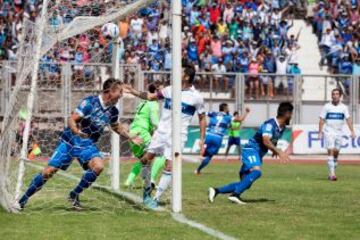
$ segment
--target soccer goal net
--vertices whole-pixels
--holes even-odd
[[[129,65],[117,66],[119,72],[114,72],[114,62],[117,58],[112,53],[119,39],[107,39],[102,35],[101,27],[108,22],[115,22],[147,5],[153,1],[146,0],[138,0],[130,2],[122,1],[67,1],[63,0],[49,1],[45,0],[40,3],[38,15],[35,22],[25,19],[22,25],[22,38],[15,62],[6,62],[1,66],[2,76],[2,89],[10,96],[6,101],[4,113],[1,124],[0,141],[0,204],[8,212],[18,212],[14,204],[24,192],[32,181],[33,176],[41,171],[51,157],[59,141],[59,135],[67,125],[67,119],[83,98],[100,94],[103,82],[115,74],[123,79],[137,79],[138,67]],[[52,179],[46,185],[42,190],[31,199],[30,209],[62,209],[58,206],[63,205],[69,191],[75,186],[82,176],[82,167],[74,161],[66,172],[60,172]],[[111,211],[119,205],[119,201],[110,201],[108,196],[93,192],[84,196],[86,201],[97,200],[93,208]],[[112,145],[114,139],[110,130],[106,129],[99,141],[98,145],[107,165],[111,165],[110,157],[114,152]],[[118,184],[114,183],[113,171],[105,170],[96,182],[95,186],[104,189],[118,188]],[[119,113],[123,119],[130,117],[131,111]],[[118,151],[123,147],[119,146]]]

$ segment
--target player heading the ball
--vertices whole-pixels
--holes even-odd
[[[171,182],[172,176],[171,166],[172,154],[172,110],[172,87],[170,86],[164,88],[156,93],[140,92],[134,89],[130,86],[126,86],[125,90],[135,96],[149,100],[164,100],[163,108],[161,114],[159,123],[157,128],[153,135],[150,143],[145,154],[141,159],[143,165],[142,168],[142,172],[144,180],[144,204],[151,209],[157,208],[162,193],[167,189]],[[203,149],[206,125],[204,102],[203,98],[193,85],[193,83],[195,76],[195,69],[191,66],[187,65],[183,67],[182,80],[182,93],[181,91],[182,117],[181,135],[183,147],[187,139],[188,128],[194,115],[197,114],[199,118],[200,130],[200,145],[202,152]],[[162,175],[154,198],[151,198],[151,190],[150,171],[151,163],[155,156],[159,156],[163,154],[166,159],[165,167]]]

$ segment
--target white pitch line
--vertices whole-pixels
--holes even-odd
[[[143,200],[138,196],[134,194],[129,192],[119,191],[114,190],[110,187],[101,185],[93,182],[92,186],[93,188],[101,190],[105,190],[122,198],[126,199],[131,202],[141,206],[142,207],[144,207],[143,202]],[[79,181],[81,180],[80,178],[68,173],[64,172],[58,172],[57,175],[59,175],[75,181]],[[43,167],[33,163],[26,161],[26,164],[37,169],[41,170],[44,168]],[[165,211],[165,208],[161,207],[159,207],[154,211]],[[150,209],[153,210],[155,209]]]
[[[207,234],[222,240],[237,240],[236,238],[229,236],[217,230],[215,230],[202,224],[186,218],[187,217],[182,214],[176,213],[171,213],[173,219],[181,223],[188,225],[201,231]]]
[[[163,211],[170,212],[173,219],[181,224],[185,224],[193,228],[195,228],[209,235],[222,240],[238,240],[235,238],[227,235],[220,231],[213,229],[202,224],[189,219],[185,215],[176,213],[172,213],[164,207],[159,207],[155,210],[149,209],[155,211]],[[103,189],[113,193],[134,203],[144,208],[143,201],[139,196],[129,192],[119,191],[115,191],[109,187],[100,185],[95,183],[92,186],[99,189]],[[57,174],[64,177],[77,181],[81,179],[73,175],[63,172],[58,172]],[[40,170],[44,168],[43,167],[33,163],[26,161],[25,163],[30,166]]]

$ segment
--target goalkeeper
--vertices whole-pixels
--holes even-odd
[[[145,151],[151,140],[152,133],[154,132],[158,125],[159,119],[159,107],[158,102],[152,101],[143,101],[138,105],[134,119],[130,126],[130,135],[137,135],[143,140],[142,144],[138,145],[131,143],[130,144],[131,149],[134,156],[139,159],[144,155]],[[164,166],[165,162],[165,158],[162,156],[156,158],[152,167],[151,174],[151,181],[153,189],[155,185],[156,178],[159,172]],[[140,173],[142,166],[141,162],[137,161],[133,166],[131,171],[125,183],[125,186],[132,186],[136,178]],[[153,84],[149,84],[148,91],[151,93],[155,93],[157,87]]]

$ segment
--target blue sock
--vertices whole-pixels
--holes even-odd
[[[255,181],[262,176],[260,175],[262,174],[260,170],[254,170],[250,172],[250,173],[243,177],[243,179],[236,185],[234,193],[239,196],[246,190],[249,188],[250,188],[254,181]]]
[[[223,194],[230,193],[234,192],[237,184],[238,184],[238,182],[234,182],[234,183],[229,184],[222,187],[216,189],[216,192],[219,193]]]
[[[212,156],[206,156],[205,158],[201,163],[197,170],[197,172],[201,173],[199,172],[210,163]]]
[[[24,195],[23,195],[19,201],[19,203],[23,208],[31,196],[41,189],[44,184],[45,184],[47,180],[44,179],[41,172],[40,174],[35,175],[27,190]]]
[[[84,174],[81,180],[77,186],[70,192],[70,196],[71,198],[75,198],[85,189],[86,189],[91,186],[91,185],[97,178],[97,174],[93,171],[94,170],[88,169]]]

